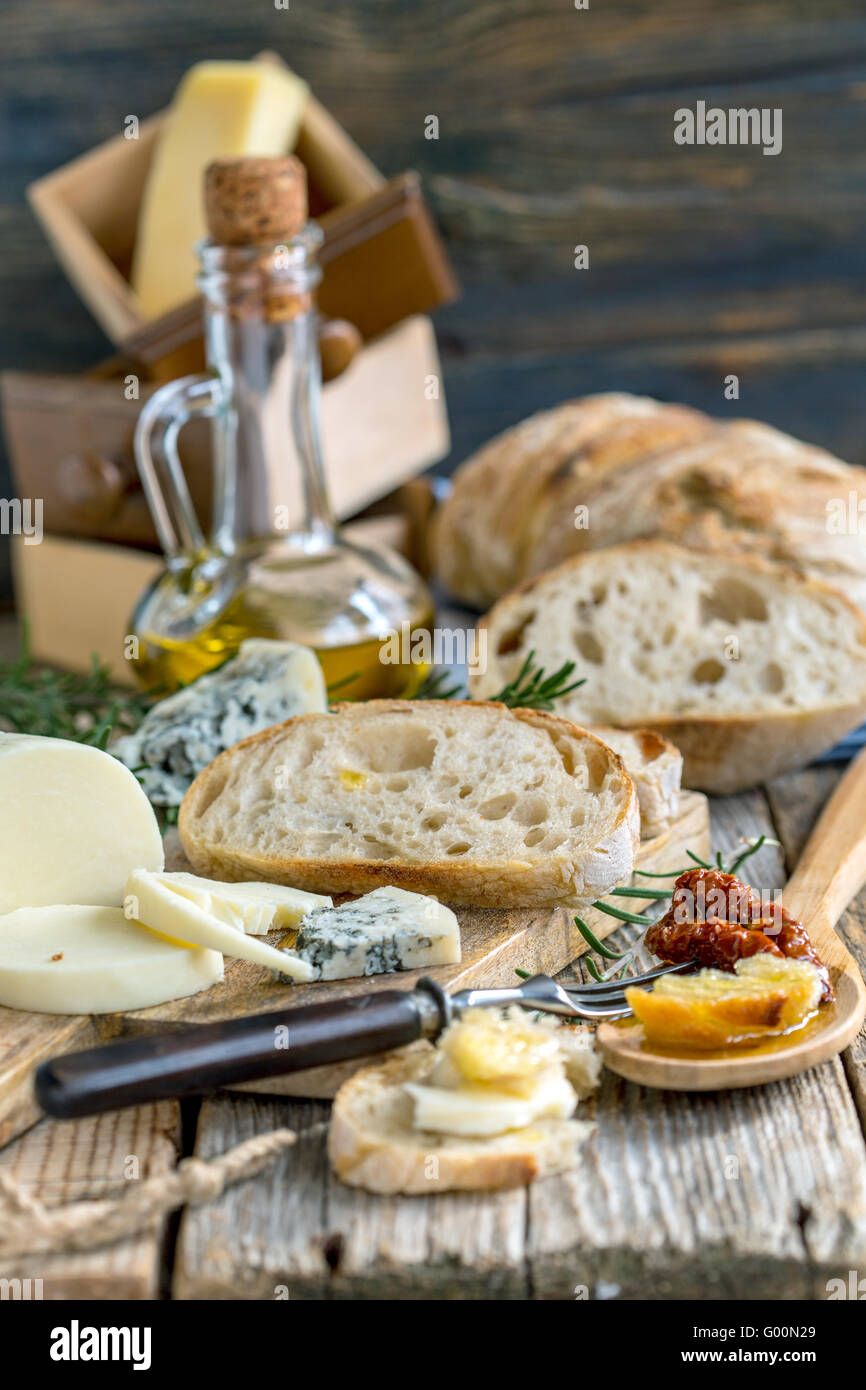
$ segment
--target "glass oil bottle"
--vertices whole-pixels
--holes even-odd
[[[430,668],[412,655],[430,645],[412,640],[433,624],[432,600],[422,580],[402,557],[386,548],[357,545],[344,538],[335,524],[326,487],[319,428],[321,378],[314,292],[321,275],[316,259],[322,231],[308,220],[304,167],[295,159],[244,158],[217,162],[207,170],[205,197],[210,237],[198,246],[205,311],[206,374],[176,380],[158,390],[142,410],[136,435],[137,462],[166,559],[166,569],[138,603],[131,626],[138,639],[138,675],[145,685],[168,691],[223,663],[250,636],[290,639],[312,647],[318,655],[332,700],[413,695]],[[211,418],[213,452],[213,516],[210,536],[204,535],[192,505],[175,444],[183,423],[197,415]]]

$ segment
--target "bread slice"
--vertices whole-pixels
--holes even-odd
[[[640,825],[636,791],[616,754],[596,737],[560,717],[488,703],[384,700],[338,706],[333,714],[300,716],[249,738],[219,756],[196,780],[182,803],[178,829],[186,853],[197,873],[229,880],[264,879],[314,891],[362,893],[390,884],[459,904],[498,907],[587,903],[628,879]]]
[[[413,1102],[403,1089],[405,1082],[424,1082],[438,1054],[430,1045],[420,1044],[402,1051],[380,1065],[363,1069],[342,1085],[334,1101],[327,1147],[332,1168],[344,1182],[377,1193],[428,1194],[451,1190],[498,1190],[526,1185],[537,1178],[574,1167],[580,1146],[594,1127],[585,1121],[548,1118],[535,1120],[529,1127],[481,1139],[420,1132],[413,1128]]]
[[[638,794],[640,810],[640,832],[642,841],[652,838],[668,828],[678,814],[683,764],[682,754],[671,742],[651,729],[624,730],[603,726],[596,726],[591,730],[612,748],[621,758]]]
[[[496,605],[484,620],[489,634],[487,670],[471,677],[471,693],[479,699],[512,678],[529,651],[549,670],[574,659],[586,683],[560,701],[557,712],[586,725],[647,726],[669,738],[684,755],[684,784],[723,794],[752,786],[813,759],[866,717],[866,618],[843,594],[820,581],[806,579],[789,568],[746,556],[703,555],[660,541],[647,541],[591,552],[542,575]]]

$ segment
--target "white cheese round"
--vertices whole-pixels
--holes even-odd
[[[135,776],[119,760],[97,748],[64,740],[0,732],[0,915],[19,908],[72,903],[120,907],[127,875],[134,868],[162,869],[164,862],[162,841],[154,812]]]
[[[214,950],[181,948],[127,920],[120,907],[65,905],[20,909],[0,917],[0,1005],[14,1009],[61,1014],[101,1014],[145,1008],[194,994],[223,979],[223,957]]]

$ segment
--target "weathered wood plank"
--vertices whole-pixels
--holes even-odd
[[[845,771],[844,764],[823,764],[775,780],[768,788],[768,796],[774,819],[789,865],[794,863],[824,803]],[[866,1026],[843,1056],[842,1061],[864,1134],[866,1134]],[[839,923],[838,930],[862,971],[866,973],[866,889],[852,904]]]
[[[305,1125],[306,1137],[267,1178],[223,1197],[217,1205],[185,1214],[178,1251],[177,1290],[180,1297],[273,1297],[277,1284],[297,1298],[575,1298],[585,1290],[591,1298],[801,1298],[826,1296],[826,1280],[866,1261],[866,1149],[841,1063],[836,1061],[790,1081],[752,1090],[698,1096],[644,1091],[608,1074],[592,1109],[598,1126],[573,1174],[539,1183],[525,1192],[488,1195],[456,1194],[407,1199],[380,1199],[344,1187],[326,1172],[323,1106],[223,1097],[203,1106],[196,1152],[211,1155],[250,1132],[280,1124]],[[714,801],[715,845],[729,858],[747,836],[773,832],[765,799],[759,792]],[[768,892],[785,879],[781,849],[770,844],[748,862],[750,882]]]
[[[88,1046],[96,1041],[96,1031],[88,1017],[47,1016],[2,1008],[0,1012],[0,1147],[38,1121],[39,1113],[32,1092],[33,1073],[38,1065],[49,1057]]]
[[[166,1102],[68,1123],[45,1120],[0,1151],[0,1168],[10,1173],[28,1193],[47,1206],[110,1196],[122,1196],[134,1182],[172,1170],[177,1160],[179,1143],[179,1106],[174,1102]],[[150,1223],[136,1237],[90,1251],[24,1257],[9,1269],[0,1265],[0,1278],[41,1280],[44,1299],[152,1299],[158,1297],[163,1220]]]

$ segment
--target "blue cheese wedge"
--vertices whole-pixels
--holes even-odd
[[[237,655],[214,672],[201,676],[197,681],[161,701],[150,710],[137,731],[113,744],[110,751],[136,773],[151,803],[161,806],[179,806],[192,781],[219,753],[248,736],[297,715],[327,710],[327,695],[322,670],[313,650],[298,644],[257,638],[243,641]]]
[[[317,979],[330,980],[456,963],[461,959],[459,925],[453,912],[433,898],[392,887],[382,887],[360,898],[337,907],[315,909],[302,918],[293,953],[313,967]]]
[[[265,935],[272,931],[284,931],[297,929],[304,915],[319,907],[332,907],[332,898],[269,882],[226,883],[207,879],[185,872],[164,872],[156,875],[163,884],[228,925],[251,935]]]

